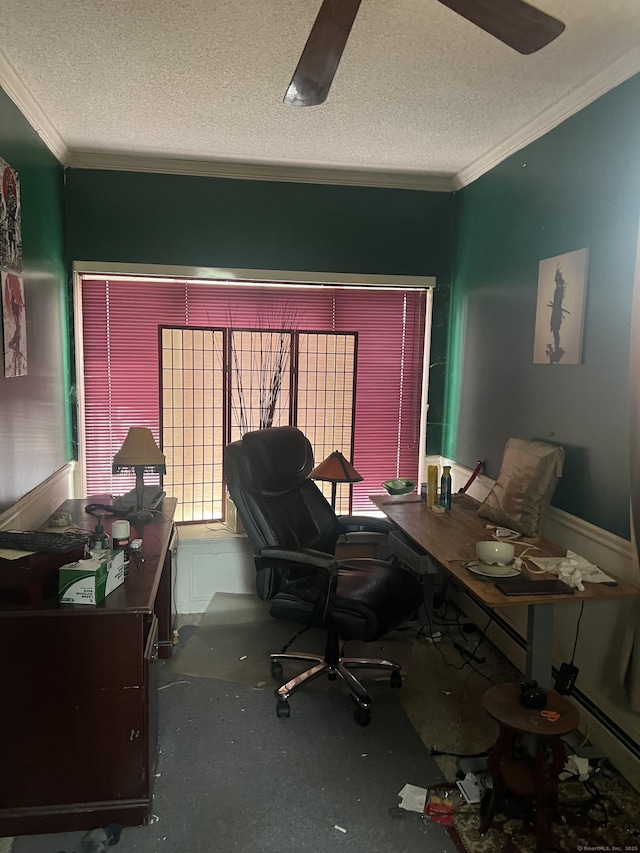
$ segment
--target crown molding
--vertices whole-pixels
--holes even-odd
[[[513,154],[535,141],[596,100],[640,71],[640,49],[636,48],[624,55],[601,72],[570,92],[553,106],[543,112],[533,121],[470,165],[456,174],[453,180],[453,189],[458,190],[471,183]]]
[[[4,53],[0,49],[0,84],[48,148],[63,166],[75,168],[143,172],[250,180],[258,180],[372,187],[421,191],[451,192],[454,187],[452,175],[438,175],[414,171],[397,171],[377,169],[355,169],[300,165],[281,163],[204,160],[164,157],[125,152],[115,153],[69,149],[36,100],[21,80]]]
[[[171,158],[123,153],[71,150],[68,155],[66,165],[75,168],[145,172],[236,179],[342,185],[426,191],[449,192],[453,191],[453,177],[434,175],[420,172],[335,168],[312,166],[289,165],[282,163],[259,163]]]
[[[52,124],[39,104],[24,84],[2,50],[0,48],[0,84],[8,96],[12,100],[47,147],[63,166],[68,156],[68,149],[63,139]]]
[[[576,88],[532,121],[474,162],[454,175],[398,170],[338,168],[280,163],[209,160],[164,157],[130,152],[111,153],[98,151],[70,150],[37,101],[25,86],[0,48],[0,84],[48,148],[63,166],[75,168],[142,172],[249,180],[356,186],[419,191],[454,192],[468,185],[512,155],[538,139],[593,102],[640,71],[640,49],[636,48],[622,56],[602,72]]]

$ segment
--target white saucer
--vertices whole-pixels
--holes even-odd
[[[467,569],[473,573],[488,578],[504,578],[515,577],[522,573],[512,564],[504,566],[484,564],[476,560],[466,564]]]

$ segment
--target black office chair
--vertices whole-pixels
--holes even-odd
[[[329,503],[309,476],[314,466],[312,447],[304,434],[295,427],[275,427],[248,433],[226,448],[225,459],[227,485],[254,552],[259,598],[270,601],[270,616],[326,630],[325,655],[298,654],[282,652],[270,655],[272,676],[280,680],[283,674],[282,662],[290,660],[313,664],[310,668],[285,683],[276,690],[278,716],[289,716],[289,697],[303,684],[325,674],[332,680],[340,676],[350,689],[357,704],[355,718],[362,726],[370,722],[371,699],[366,689],[353,675],[352,668],[389,669],[391,686],[401,687],[400,665],[392,661],[341,657],[343,643],[348,640],[375,641],[412,618],[422,601],[421,583],[410,571],[377,559],[336,560],[334,553],[339,536],[350,530],[389,530],[387,520],[349,516],[337,517]]]

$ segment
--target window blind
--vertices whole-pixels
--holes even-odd
[[[307,330],[357,333],[357,377],[352,464],[365,479],[353,485],[353,512],[371,510],[368,494],[380,491],[383,480],[398,476],[417,479],[426,296],[424,291],[323,286],[263,286],[253,283],[231,284],[152,280],[113,280],[95,277],[82,278],[82,351],[79,355],[79,381],[82,385],[83,411],[80,425],[88,494],[120,494],[134,485],[127,476],[111,474],[111,462],[131,426],[149,426],[160,445],[159,325]]]

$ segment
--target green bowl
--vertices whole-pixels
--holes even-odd
[[[382,483],[383,486],[390,495],[402,495],[410,493],[416,489],[416,483],[408,479],[398,478],[397,479],[389,480]]]

